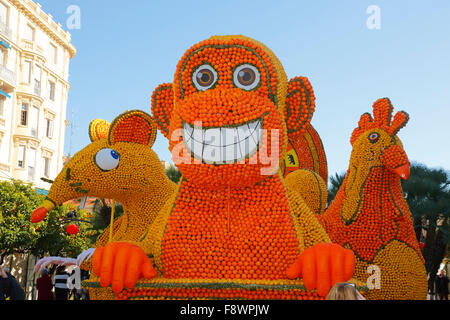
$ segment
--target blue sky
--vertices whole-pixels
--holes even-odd
[[[411,115],[410,123],[398,133],[410,160],[422,162],[432,167],[450,167],[450,0],[416,1],[347,0],[343,1],[322,0],[314,1],[158,1],[136,0],[123,1],[89,0],[41,0],[42,9],[50,14],[67,29],[67,8],[71,5],[78,5],[81,11],[81,28],[71,30],[72,40],[78,51],[70,66],[70,90],[67,116],[70,121],[73,109],[75,118],[71,149],[72,154],[89,144],[88,125],[93,118],[111,119],[128,109],[140,109],[150,112],[150,96],[158,84],[172,81],[177,62],[190,46],[213,35],[242,34],[263,42],[278,56],[290,78],[301,75],[310,79],[316,94],[316,110],[312,123],[322,138],[327,156],[330,175],[347,169],[351,151],[350,136],[362,113],[371,111],[372,102],[382,97],[390,97],[396,111],[405,110]],[[365,24],[370,15],[365,12],[370,5],[377,5],[381,11],[381,29],[369,30]],[[153,148],[162,160],[170,160],[167,140],[159,133]],[[70,127],[66,133],[65,154],[70,152]]]

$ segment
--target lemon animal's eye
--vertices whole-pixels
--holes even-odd
[[[192,81],[195,87],[199,90],[204,91],[214,86],[216,83],[218,79],[218,75],[216,71],[212,66],[208,64],[204,64],[197,68],[197,70],[193,73],[192,77]]]
[[[255,88],[259,85],[260,81],[260,74],[259,70],[255,66],[248,64],[242,64],[235,69],[233,75],[233,81],[235,86],[242,89],[249,91]]]
[[[99,150],[96,155],[95,154],[94,160],[96,164],[101,170],[105,171],[109,171],[114,169],[117,168],[118,164],[119,164],[120,156],[118,152],[112,149],[108,148],[104,148],[100,150]]]
[[[371,132],[373,133],[369,134],[368,138],[371,143],[373,143],[377,142],[380,137],[380,134],[376,132]]]

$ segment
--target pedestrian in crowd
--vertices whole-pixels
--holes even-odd
[[[10,300],[25,300],[25,292],[24,290],[15,277],[12,275],[7,267],[4,267],[3,269],[7,275],[10,284],[9,286],[9,290],[7,293],[7,298],[8,296]]]
[[[38,278],[36,282],[36,287],[38,291],[38,295],[37,300],[54,300],[54,296],[52,290],[53,286],[51,278],[48,274],[48,269],[44,269],[42,272],[41,277]]]
[[[356,285],[352,283],[336,283],[330,290],[327,296],[326,295],[326,300],[366,300],[356,288]]]
[[[6,300],[7,296],[9,296],[10,288],[10,284],[8,276],[2,266],[0,266],[0,301],[2,300]]]
[[[54,280],[55,296],[56,300],[67,300],[68,298],[69,290],[67,284],[67,280],[68,282],[69,275],[65,270],[65,266],[59,266],[56,270],[56,275],[55,273]]]
[[[80,294],[80,300],[90,300],[89,293],[89,292],[86,288],[82,288]],[[90,276],[90,275],[89,271],[85,270],[81,270],[81,281],[88,280]]]
[[[69,300],[73,297],[74,300],[79,300],[77,299],[76,290],[76,286],[75,273],[75,269],[73,269],[69,276],[69,280],[72,289],[71,290],[69,286],[68,300]]]
[[[439,297],[439,300],[448,300],[449,290],[449,279],[446,275],[446,273],[444,269],[443,268],[440,272],[440,273],[436,279],[436,291]]]

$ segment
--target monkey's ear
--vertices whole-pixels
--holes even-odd
[[[152,95],[152,105],[151,109],[155,123],[159,130],[163,133],[166,138],[169,138],[169,133],[170,121],[174,105],[174,96],[172,86],[169,82],[158,86],[154,91]]]
[[[99,119],[95,119],[93,120],[92,120],[89,126],[89,135],[91,142],[97,141],[105,138],[108,136],[108,132],[110,127],[110,123],[105,120]]]
[[[314,92],[308,78],[304,77],[295,77],[288,82],[288,91],[286,99],[285,117],[287,126],[288,134],[300,131],[304,132],[312,117],[315,109],[315,99]]]

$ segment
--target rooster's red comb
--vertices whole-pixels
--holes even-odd
[[[361,117],[358,123],[358,127],[354,130],[350,141],[352,145],[353,145],[357,138],[362,134],[368,130],[378,128],[382,129],[392,136],[396,135],[400,129],[404,127],[407,123],[409,119],[409,115],[405,111],[401,111],[397,112],[392,120],[393,107],[390,100],[387,98],[382,98],[373,103],[373,116],[369,113],[364,113]]]

